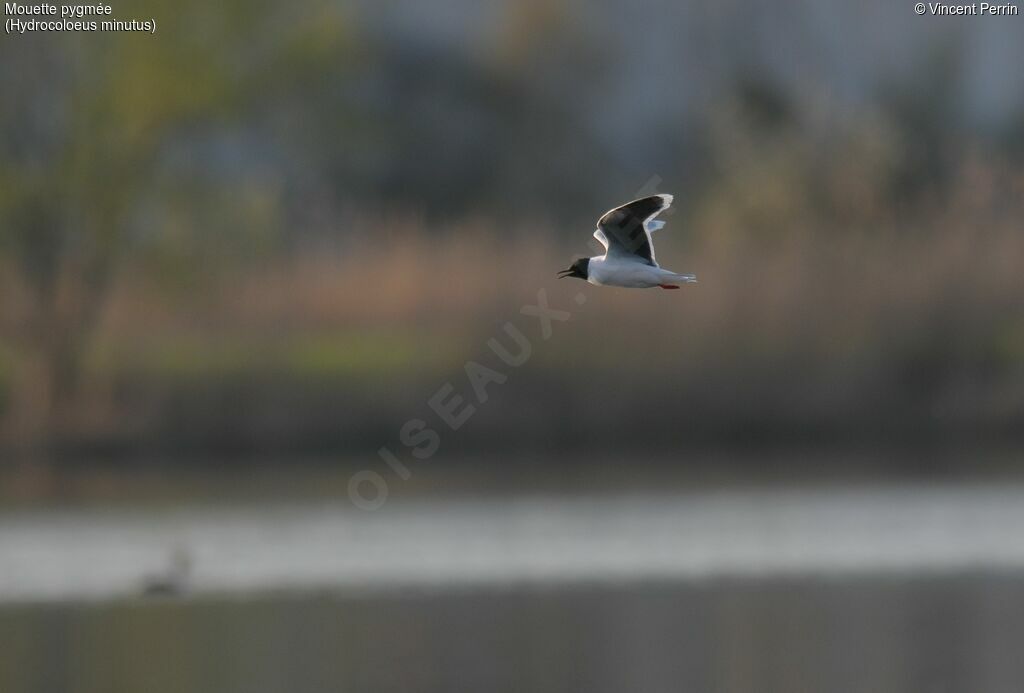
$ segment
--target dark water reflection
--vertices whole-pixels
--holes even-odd
[[[939,577],[778,578],[694,581],[686,584],[565,585],[555,588],[491,588],[470,590],[390,591],[356,597],[325,593],[253,595],[248,598],[137,599],[87,604],[17,605],[0,609],[0,690],[7,692],[73,691],[107,693],[326,691],[804,691],[1016,691],[1024,677],[1024,575],[963,574]]]

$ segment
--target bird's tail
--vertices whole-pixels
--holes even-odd
[[[696,275],[692,274],[682,274],[676,273],[671,276],[672,280],[683,283],[697,283]]]

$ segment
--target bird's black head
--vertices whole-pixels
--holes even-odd
[[[590,258],[579,258],[572,263],[570,267],[559,272],[559,278],[571,277],[580,278],[586,280],[589,276],[589,268]]]

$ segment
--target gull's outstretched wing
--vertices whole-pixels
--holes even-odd
[[[594,235],[605,247],[608,254],[621,256],[628,255],[653,266],[657,266],[650,232],[660,228],[665,223],[652,221],[656,216],[671,205],[674,196],[666,194],[661,194],[635,200],[607,212],[600,219]]]

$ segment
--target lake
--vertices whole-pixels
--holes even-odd
[[[972,483],[786,487],[655,493],[449,497],[390,501],[376,512],[359,511],[344,502],[6,512],[0,519],[0,691],[200,691],[441,690],[1012,691],[1024,676],[1024,485]],[[167,581],[181,594],[154,597],[143,592]]]

